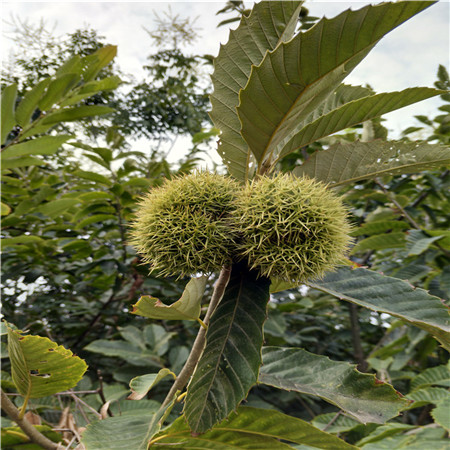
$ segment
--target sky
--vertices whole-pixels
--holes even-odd
[[[2,61],[6,60],[13,43],[4,36],[10,30],[6,22],[13,16],[37,24],[42,17],[57,34],[69,33],[85,26],[92,27],[105,37],[107,42],[118,46],[117,62],[124,72],[139,76],[146,58],[153,50],[150,38],[144,28],[151,30],[155,27],[155,13],[161,15],[170,7],[173,13],[185,17],[197,17],[195,24],[202,37],[186,52],[208,53],[217,56],[220,43],[226,43],[230,29],[226,27],[217,28],[218,22],[232,16],[216,16],[216,12],[226,4],[222,1],[111,2],[64,2],[9,2],[1,1],[2,31],[0,45]],[[433,86],[439,63],[449,68],[450,58],[450,1],[441,0],[384,37],[360,65],[350,75],[345,82],[357,85],[369,83],[377,92],[394,91],[416,86]],[[415,124],[413,116],[417,114],[436,115],[440,99],[430,99],[384,116],[393,138],[397,137],[402,129]],[[349,8],[358,9],[370,2],[309,0],[305,4],[311,15],[332,17]],[[254,2],[245,2],[248,6]]]

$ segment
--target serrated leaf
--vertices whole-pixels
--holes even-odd
[[[78,107],[66,108],[62,109],[52,113],[42,120],[42,124],[46,125],[51,124],[55,124],[61,122],[73,121],[88,117],[97,116],[111,113],[115,111],[115,109],[110,107],[99,105],[83,105]]]
[[[241,124],[235,109],[239,103],[239,91],[246,85],[251,70],[251,66],[259,64],[263,58],[266,50],[273,50],[280,42],[290,40],[295,30],[302,2],[298,1],[284,1],[282,2],[260,2],[255,5],[249,17],[243,16],[238,28],[230,33],[229,41],[220,48],[219,54],[214,62],[214,72],[212,76],[214,91],[211,97],[212,110],[210,115],[215,125],[221,132],[218,151],[231,174],[239,180],[246,180],[250,155],[247,144],[240,134]]]
[[[15,125],[16,123],[14,115],[14,111],[16,98],[17,94],[17,84],[13,84],[4,88],[1,93],[1,138],[0,142],[3,146],[6,140],[8,135]]]
[[[272,52],[268,52],[259,66],[254,66],[247,85],[240,93],[240,103],[238,107],[238,114],[242,124],[241,133],[259,163],[272,156],[285,155],[299,147],[305,139],[293,138],[298,135],[301,129],[315,130],[311,135],[315,140],[331,133],[332,128],[329,123],[327,133],[319,135],[316,121],[305,127],[303,122],[332,92],[336,90],[345,77],[356,67],[383,36],[431,4],[427,2],[397,2],[365,7],[356,11],[349,10],[332,19],[324,18],[306,32],[297,34],[292,40],[281,44]],[[357,100],[351,104],[361,102]]]
[[[263,338],[263,324],[266,318],[266,306],[269,299],[269,290],[270,280],[263,278],[239,265],[235,265],[232,269],[231,277],[222,299],[212,317],[206,335],[206,345],[188,388],[184,412],[191,428],[194,432],[204,432],[223,419],[245,398],[250,388],[256,383],[261,359],[261,350]]]
[[[438,298],[428,294],[425,290],[415,287],[404,281],[362,268],[354,269],[343,267],[334,272],[328,274],[323,280],[306,283],[311,287],[336,297],[342,300],[346,300],[374,311],[386,313],[410,323],[432,334],[446,349],[450,349],[450,323],[449,308]]]
[[[39,205],[35,210],[35,212],[40,213],[49,217],[54,218],[58,216],[63,212],[79,203],[79,200],[71,198],[63,198],[55,200]]]
[[[432,368],[428,368],[412,379],[411,384],[411,390],[415,391],[424,387],[434,385],[450,387],[450,365],[440,365]]]
[[[392,233],[380,234],[366,238],[358,242],[352,249],[350,253],[352,255],[363,251],[370,250],[378,250],[396,248],[401,248],[405,247],[406,241],[406,237],[405,233],[401,232],[394,232]]]
[[[444,91],[423,87],[406,89],[402,91],[378,94],[350,102],[310,123],[293,135],[291,139],[275,152],[276,154],[280,153],[279,159],[300,148],[336,132],[375,118],[387,113],[440,94]]]
[[[156,448],[165,448],[169,449],[176,448],[181,445],[184,450],[210,448],[218,450],[252,449],[256,450],[277,450],[292,449],[293,447],[279,440],[311,446],[315,448],[335,450],[357,448],[334,436],[319,430],[307,422],[274,410],[262,409],[250,407],[239,407],[237,411],[232,413],[228,419],[214,426],[212,430],[198,436],[193,437],[190,430],[187,426],[183,417],[179,418],[170,426],[154,437],[151,445]]]
[[[131,380],[129,384],[132,392],[128,397],[128,399],[133,400],[140,400],[145,397],[150,390],[163,379],[168,376],[172,376],[175,380],[176,376],[173,372],[166,368],[163,368],[157,373],[148,374],[136,377]]]
[[[436,241],[445,237],[443,235],[430,237],[426,235],[426,234],[419,230],[411,230],[408,234],[407,238],[408,246],[407,245],[408,252],[408,256],[415,255],[419,255],[425,251]]]
[[[411,409],[423,406],[429,404],[436,404],[444,399],[450,398],[450,393],[447,389],[436,387],[428,387],[414,391],[406,396],[408,399],[414,402],[406,409]]]
[[[398,415],[400,411],[407,403],[390,385],[377,380],[374,375],[364,374],[357,371],[356,366],[343,362],[333,361],[326,357],[313,354],[299,348],[262,347],[263,364],[260,370],[258,382],[291,391],[295,391],[317,396],[337,406],[350,416],[363,423],[383,423]]]
[[[165,320],[198,320],[201,310],[201,302],[208,277],[202,276],[197,278],[193,278],[188,282],[180,299],[169,306],[162,303],[159,299],[149,296],[142,296],[139,300],[133,307],[132,313],[138,315],[154,319]]]
[[[19,158],[18,157],[37,155],[53,155],[61,146],[63,144],[73,136],[69,135],[59,135],[57,136],[44,136],[31,140],[9,146],[1,152],[1,156],[2,164],[5,159]]]
[[[448,431],[450,431],[450,396],[437,403],[436,407],[431,411],[431,415],[436,423],[443,427]]]
[[[87,62],[87,66],[84,72],[83,77],[85,82],[93,80],[101,70],[109,64],[114,58],[117,54],[117,46],[111,45],[107,45],[97,50],[94,54],[88,56],[85,60]]]
[[[304,164],[293,171],[298,176],[305,175],[319,180],[325,183],[330,183],[333,187],[386,175],[394,175],[407,174],[442,166],[450,163],[450,150],[446,147],[434,144],[420,143],[412,143],[392,141],[386,142],[379,140],[369,142],[339,143],[330,147],[330,149],[314,153]]]
[[[42,111],[47,111],[53,106],[64,98],[64,96],[80,81],[80,76],[76,74],[72,73],[68,73],[60,76],[50,82],[44,95],[38,103],[39,109]]]
[[[13,380],[19,393],[29,398],[39,398],[72,388],[79,382],[87,368],[86,363],[67,349],[46,338],[38,336],[24,335],[23,332],[13,330],[8,325],[8,351],[11,363],[11,371]]]
[[[26,92],[23,98],[18,105],[15,112],[15,116],[18,124],[23,128],[29,125],[33,113],[36,109],[41,98],[45,90],[51,81],[51,78],[45,78],[30,90]]]

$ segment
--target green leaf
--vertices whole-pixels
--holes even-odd
[[[17,84],[13,84],[6,87],[2,90],[1,97],[1,138],[0,142],[2,145],[5,143],[8,136],[10,132],[16,124],[14,113],[15,104],[17,93]]]
[[[365,7],[356,11],[349,10],[332,19],[324,18],[306,32],[297,34],[292,40],[282,43],[272,52],[268,52],[259,66],[254,66],[246,86],[240,93],[239,98],[238,114],[242,124],[241,133],[259,163],[272,156],[285,155],[301,146],[303,141],[307,143],[332,133],[334,128],[328,123],[327,133],[319,133],[317,121],[304,127],[303,121],[326,100],[331,93],[336,90],[345,77],[356,67],[383,36],[431,4],[430,2],[397,2]],[[299,133],[302,128],[307,129],[311,139],[300,139]],[[336,114],[332,112],[317,120],[323,124],[325,117]],[[348,105],[361,102],[357,100]]]
[[[378,250],[396,248],[401,248],[405,247],[406,239],[405,233],[401,232],[392,232],[394,233],[380,234],[366,238],[358,242],[352,249],[350,253],[352,255],[363,251],[370,250]]]
[[[298,176],[305,175],[319,180],[325,183],[330,183],[333,187],[386,175],[396,175],[412,173],[439,167],[450,163],[450,152],[448,148],[438,145],[423,143],[412,143],[392,141],[386,142],[379,140],[368,142],[339,143],[330,147],[330,149],[316,152],[302,165],[293,171]]]
[[[33,243],[39,244],[45,242],[43,241],[45,240],[38,236],[27,235],[23,235],[19,236],[10,238],[5,238],[1,240],[3,248],[9,245],[26,244],[35,244]]]
[[[80,79],[79,75],[72,73],[68,73],[60,76],[50,82],[44,95],[40,100],[38,104],[41,111],[48,111],[54,105],[63,99],[66,94],[78,83]]]
[[[83,67],[82,60],[82,58],[78,55],[74,55],[74,56],[70,58],[62,64],[60,68],[56,71],[55,76],[59,77],[66,74],[75,74],[81,76]]]
[[[410,230],[407,237],[408,245],[408,256],[415,255],[419,255],[428,249],[434,242],[443,238],[443,235],[431,237],[428,237],[426,234],[419,230]]]
[[[180,299],[169,306],[166,305],[156,298],[148,296],[142,296],[139,300],[133,307],[132,313],[149,318],[163,320],[198,320],[201,310],[201,302],[208,277],[202,276],[198,278],[193,278],[188,282]]]
[[[450,387],[450,364],[446,366],[442,365],[426,369],[418,375],[412,379],[411,384],[411,390],[416,391],[422,388],[429,386],[436,385]]]
[[[410,405],[409,405],[407,409],[411,409],[423,406],[429,404],[437,404],[444,399],[450,398],[450,393],[447,389],[436,387],[425,387],[427,388],[417,390],[407,395],[408,399],[414,402]]]
[[[31,140],[9,146],[2,151],[1,156],[1,160],[15,158],[26,156],[35,155],[53,155],[63,144],[73,136],[67,135],[59,135],[57,136],[44,136]]]
[[[188,388],[184,413],[193,432],[204,432],[223,419],[245,398],[250,388],[256,383],[261,360],[261,350],[263,338],[263,324],[266,318],[266,306],[269,299],[269,290],[270,280],[263,278],[239,265],[235,265],[232,269],[231,277],[223,297],[211,319],[206,336],[206,346]]]
[[[431,415],[435,422],[450,432],[450,396],[437,403],[436,407],[431,411]]]
[[[93,80],[101,70],[109,64],[114,58],[117,54],[117,46],[112,45],[108,45],[103,47],[98,50],[93,54],[88,56],[86,60],[88,64],[84,72],[83,77],[86,82]]]
[[[72,388],[80,381],[87,368],[86,363],[70,351],[47,338],[38,336],[24,335],[23,332],[13,330],[8,325],[8,351],[11,363],[11,371],[13,380],[19,393],[29,398],[39,398]]]
[[[333,361],[326,357],[315,355],[299,348],[262,347],[263,364],[260,370],[258,382],[291,391],[295,391],[317,396],[337,406],[349,415],[363,423],[383,423],[398,415],[400,410],[408,404],[390,385],[377,380],[374,375],[364,374],[357,371],[354,365],[343,362]]]
[[[350,102],[312,122],[300,130],[286,143],[283,142],[283,147],[275,150],[275,154],[280,153],[279,159],[302,147],[332,134],[336,132],[375,118],[387,113],[440,94],[444,91],[423,87],[417,88],[411,88],[398,92],[382,93]]]
[[[241,126],[236,110],[239,103],[239,92],[247,83],[251,70],[252,65],[257,65],[262,61],[266,50],[273,50],[280,42],[289,40],[295,31],[302,2],[298,1],[284,1],[282,2],[260,2],[255,5],[249,17],[243,16],[238,28],[230,33],[229,41],[221,46],[219,54],[215,60],[212,78],[214,91],[211,97],[212,110],[210,115],[216,127],[221,130],[221,134],[218,151],[227,166],[230,173],[239,180],[246,180],[250,155],[247,144],[240,134]]]
[[[85,350],[103,355],[122,358],[123,359],[131,364],[138,366],[147,366],[160,367],[161,365],[159,358],[152,352],[138,347],[128,342],[122,341],[104,340],[100,339],[92,342],[84,348]]]
[[[140,400],[145,397],[150,390],[164,378],[170,375],[175,380],[176,376],[173,372],[166,368],[162,368],[158,373],[147,374],[133,378],[130,382],[130,388],[133,392],[128,397],[128,399],[133,400]]]
[[[354,269],[343,267],[333,273],[329,273],[323,280],[306,283],[311,287],[336,297],[342,300],[346,300],[374,311],[386,313],[410,323],[432,334],[446,349],[450,349],[450,331],[449,308],[438,298],[428,294],[425,290],[415,287],[404,281],[383,275],[376,272],[360,268]]]
[[[74,172],[74,175],[79,177],[85,179],[106,185],[111,187],[112,183],[109,179],[102,175],[94,172],[88,171],[78,170]]]
[[[27,127],[30,123],[31,118],[38,105],[39,102],[45,90],[51,81],[51,78],[45,78],[25,94],[23,98],[18,105],[15,112],[15,116],[18,124],[23,128]]]
[[[7,169],[11,169],[30,166],[37,165],[41,165],[46,164],[44,160],[34,157],[21,157],[9,159],[2,160],[1,164],[1,168],[3,171]]]
[[[405,230],[411,227],[405,222],[400,221],[384,220],[380,220],[366,223],[351,232],[351,236],[356,237],[365,235],[369,236],[374,235],[381,234],[398,230]]]
[[[7,427],[3,426],[3,422],[4,418],[2,416],[1,440],[2,444],[2,448],[9,450],[40,450],[44,448],[39,445],[32,443],[20,427],[13,427],[15,426]],[[53,442],[57,443],[62,441],[62,435],[52,430],[51,426],[45,425],[33,425],[34,428]]]
[[[1,216],[5,216],[11,213],[11,208],[6,204],[2,202],[1,203]]]
[[[97,116],[112,113],[116,109],[105,106],[99,105],[83,105],[71,108],[65,108],[52,113],[42,120],[41,124],[53,124],[61,122],[73,121],[88,117]]]
[[[54,218],[58,216],[63,212],[79,203],[79,199],[65,198],[59,199],[42,204],[35,209],[35,212],[37,212],[47,216],[51,218]]]
[[[281,440],[322,449],[355,449],[357,448],[334,436],[319,430],[307,422],[274,410],[262,409],[250,407],[239,407],[237,411],[232,413],[229,418],[214,426],[212,430],[197,436],[192,436],[191,431],[187,426],[183,417],[178,419],[170,426],[154,437],[151,444],[156,448],[163,448],[170,449],[179,447],[185,450],[196,449],[234,450],[238,449],[277,450],[291,449],[294,447],[279,441]]]
[[[83,220],[78,223],[75,228],[79,230],[85,227],[94,223],[103,222],[107,221],[108,220],[117,220],[117,218],[115,215],[107,214],[96,214],[91,216],[90,216]]]
[[[112,417],[89,424],[83,434],[82,443],[87,450],[121,450],[125,449],[134,450],[146,450],[148,443],[153,436],[160,430],[163,423],[174,406],[178,393],[177,393],[168,406],[159,408],[157,412],[149,412],[140,410],[132,411],[128,414]],[[141,402],[127,402],[134,404],[138,404]]]
[[[358,446],[362,446],[366,444],[380,441],[390,436],[414,429],[413,425],[398,423],[389,423],[384,426],[380,426],[374,431],[359,441],[357,442]]]
[[[322,430],[325,430],[330,433],[340,433],[354,429],[356,427],[361,427],[362,425],[357,421],[341,414],[337,417],[335,416],[339,413],[328,413],[315,416],[313,420],[311,421],[314,426]]]

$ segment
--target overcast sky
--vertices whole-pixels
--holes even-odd
[[[42,17],[51,29],[56,23],[55,32],[62,35],[86,26],[94,28],[110,43],[118,46],[118,63],[124,72],[139,74],[148,54],[152,53],[151,42],[143,27],[151,30],[154,26],[155,11],[161,14],[170,6],[173,12],[181,17],[198,17],[196,23],[202,37],[189,51],[217,55],[220,43],[227,42],[229,30],[225,27],[216,28],[218,23],[230,16],[216,16],[216,12],[225,5],[225,1],[112,2],[2,2],[1,16],[7,20],[13,15],[30,23],[37,23]],[[415,86],[433,86],[439,63],[449,67],[450,51],[450,2],[441,0],[386,36],[345,81],[354,85],[368,83],[378,92],[398,90]],[[435,114],[440,103],[438,99],[431,99],[387,115],[389,128],[395,137],[399,131],[414,123],[414,114]],[[349,8],[357,9],[371,2],[311,0],[305,3],[312,15],[332,17]],[[13,44],[3,35],[10,28],[4,22],[1,44],[3,62],[6,58]],[[254,2],[245,2],[249,5]]]

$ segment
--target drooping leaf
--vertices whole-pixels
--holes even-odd
[[[286,143],[283,142],[283,146],[280,150],[279,159],[302,147],[341,130],[375,118],[387,113],[443,93],[444,91],[423,87],[418,88],[411,88],[398,92],[394,92],[378,94],[353,101],[346,104],[312,122],[300,130]]]
[[[299,176],[303,175],[337,186],[385,175],[397,175],[417,172],[442,166],[450,163],[450,150],[442,145],[422,143],[412,143],[392,141],[386,142],[379,140],[368,142],[340,143],[332,146],[327,150],[316,152],[302,165],[295,169],[294,173]]]
[[[52,113],[42,120],[42,124],[54,124],[60,122],[73,121],[88,117],[97,116],[112,113],[116,109],[105,106],[99,105],[83,105],[70,108],[65,108]]]
[[[401,248],[405,247],[406,239],[405,233],[401,232],[392,232],[394,233],[378,234],[364,239],[360,241],[352,248],[351,253],[352,255],[363,251],[370,250],[378,250],[396,248]]]
[[[77,229],[81,229],[89,225],[92,225],[93,223],[104,222],[108,220],[117,220],[117,217],[111,214],[96,214],[91,216],[90,216],[82,220],[77,224],[75,228]]]
[[[166,368],[163,368],[157,373],[148,374],[136,377],[131,380],[129,385],[132,392],[128,397],[128,399],[133,400],[139,400],[145,397],[150,390],[164,378],[168,376],[172,376],[175,380],[176,376],[173,372]]]
[[[450,387],[450,362],[447,366],[443,365],[438,366],[425,369],[425,370],[412,379],[411,384],[411,390],[416,391],[422,388],[435,385],[442,386]]]
[[[211,319],[206,336],[206,346],[188,388],[185,407],[185,415],[192,430],[196,432],[204,432],[223,419],[245,398],[250,388],[256,383],[261,359],[261,351],[263,336],[263,324],[266,318],[266,307],[269,297],[270,280],[262,277],[258,278],[254,272],[248,272],[245,267],[236,264],[232,269],[231,277],[223,297]]]
[[[270,155],[277,156],[281,153],[285,155],[299,147],[303,141],[307,143],[313,141],[306,139],[294,139],[303,127],[314,131],[310,136],[319,136],[318,128],[310,124],[305,127],[303,122],[341,83],[346,76],[356,67],[383,36],[431,4],[430,2],[397,2],[365,7],[356,11],[349,10],[332,19],[324,18],[306,32],[297,34],[292,40],[281,44],[272,52],[268,52],[259,66],[254,66],[247,85],[239,94],[240,102],[237,112],[242,123],[242,134],[260,165]],[[361,102],[357,100],[349,104]]]
[[[68,73],[60,76],[51,81],[48,85],[47,89],[45,93],[38,103],[39,109],[42,111],[47,111],[58,102],[63,100],[64,96],[79,82],[80,76],[76,74],[72,73]]]
[[[448,431],[450,431],[450,396],[437,403],[436,407],[430,412],[435,422],[440,425]]]
[[[39,398],[72,388],[79,382],[87,368],[86,363],[70,351],[47,338],[37,336],[25,335],[21,332],[13,330],[8,325],[8,351],[11,363],[11,371],[13,380],[19,393],[30,398]]]
[[[9,245],[26,244],[35,243],[39,244],[44,242],[44,239],[38,236],[30,235],[20,235],[22,236],[18,236],[9,238],[5,238],[1,240],[3,248]]]
[[[12,145],[4,149],[1,153],[2,162],[6,159],[11,159],[25,156],[42,155],[53,155],[62,145],[73,136],[67,135],[59,135],[57,136],[44,136],[24,142]]]
[[[193,278],[188,282],[180,299],[169,306],[166,305],[156,298],[148,296],[142,296],[139,300],[133,307],[132,313],[150,318],[164,320],[198,320],[201,310],[201,302],[208,277],[202,276],[197,278]]]
[[[29,124],[34,111],[35,111],[42,96],[49,83],[51,82],[51,78],[45,78],[25,94],[23,98],[18,105],[15,112],[15,116],[18,124],[23,128],[27,127]]]
[[[1,97],[1,138],[0,143],[3,145],[5,142],[8,135],[16,123],[14,115],[14,110],[17,93],[17,84],[13,84],[6,87],[2,90]]]
[[[2,171],[9,169],[31,166],[36,165],[43,165],[46,163],[43,160],[35,157],[30,156],[28,157],[21,157],[2,160],[1,167]]]
[[[156,435],[151,443],[152,447],[169,449],[180,446],[185,450],[194,449],[213,448],[217,450],[251,449],[256,450],[277,450],[292,449],[293,447],[279,440],[302,444],[315,448],[336,450],[343,449],[355,449],[355,447],[336,437],[320,430],[302,420],[287,415],[277,411],[250,407],[239,407],[237,411],[232,413],[228,419],[214,426],[212,430],[200,435],[193,437],[183,417],[179,418],[168,428]]]
[[[267,50],[273,50],[280,42],[290,40],[295,30],[302,2],[298,1],[284,1],[282,2],[261,2],[256,4],[249,17],[243,16],[238,28],[230,33],[229,41],[221,47],[219,54],[215,60],[212,78],[214,89],[211,99],[212,108],[211,117],[216,127],[221,130],[220,141],[218,151],[227,166],[230,173],[239,180],[246,180],[250,155],[247,144],[240,134],[241,125],[235,108],[239,105],[239,90],[244,88],[250,75],[251,66],[259,64]]]
[[[112,186],[112,182],[109,179],[102,175],[94,172],[81,170],[74,171],[74,175],[79,177],[85,179],[108,186]]]
[[[375,376],[358,372],[355,365],[333,361],[326,357],[313,354],[299,348],[262,347],[263,363],[261,367],[258,382],[287,390],[300,392],[317,396],[339,407],[347,414],[363,423],[383,423],[398,415],[400,410],[408,403],[388,384],[378,381]]]
[[[327,293],[340,299],[349,301],[374,311],[386,313],[410,323],[432,334],[446,349],[450,349],[450,323],[449,308],[438,298],[428,294],[425,290],[415,287],[404,281],[361,268],[353,269],[346,267],[342,267],[335,272],[329,273],[323,280],[306,283],[311,287]]]

